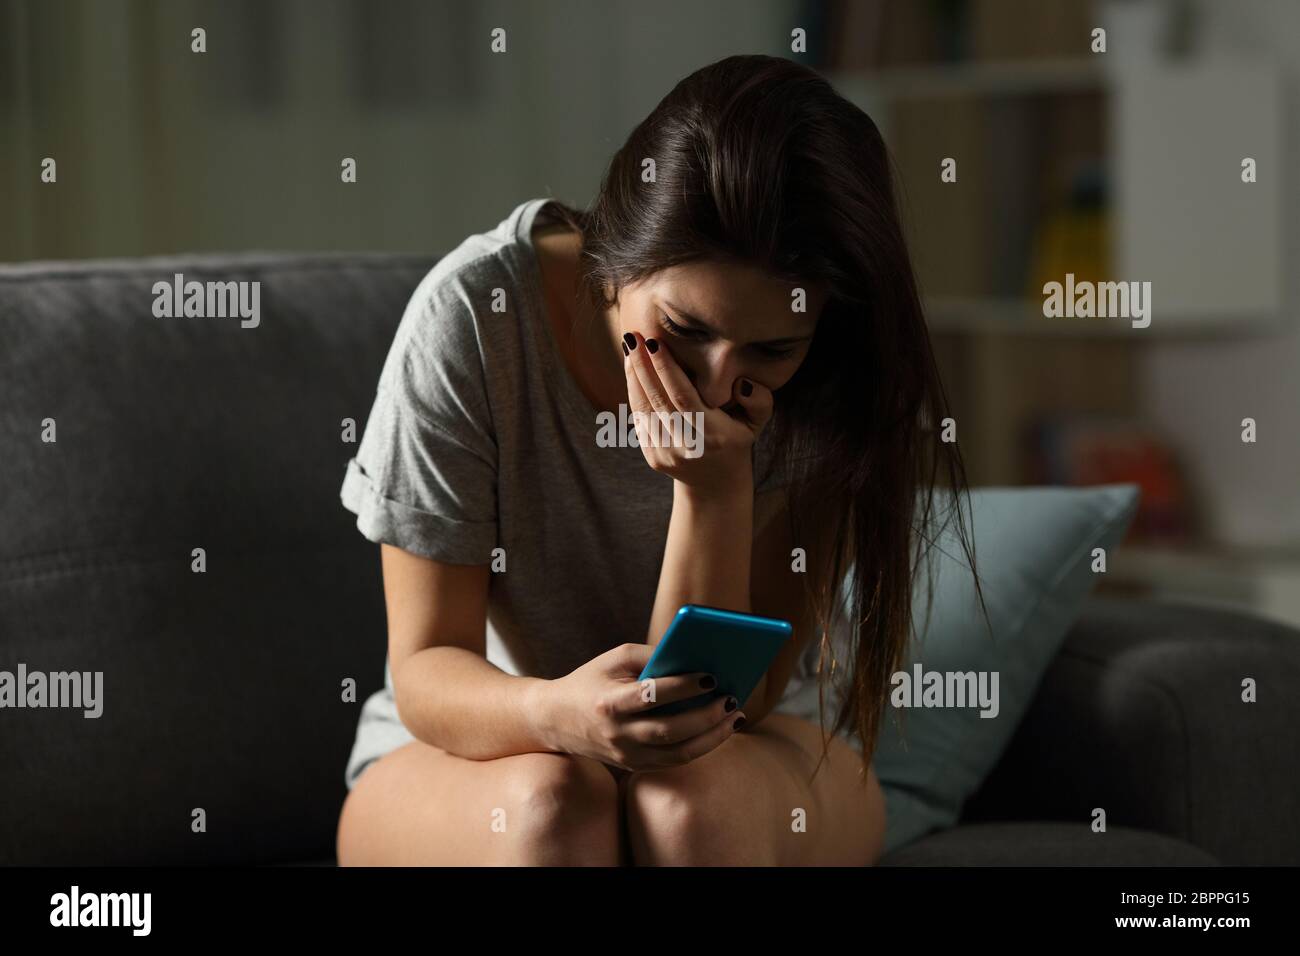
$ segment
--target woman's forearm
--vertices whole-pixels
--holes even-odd
[[[752,473],[748,471],[738,476],[733,487],[703,494],[675,481],[673,504],[662,566],[647,638],[651,646],[656,645],[682,604],[691,603],[745,612],[751,609],[750,581],[754,500]]]
[[[673,504],[666,547],[647,640],[649,646],[656,646],[682,604],[691,603],[749,613],[751,609],[751,567],[753,544],[754,499],[752,477],[748,472],[735,488],[726,494],[700,495],[679,482],[675,483]],[[765,700],[767,679],[765,674],[747,700],[739,702],[741,707],[761,718],[759,703]]]
[[[440,645],[423,649],[403,659],[393,672],[394,694],[401,721],[416,738],[460,757],[483,760],[547,750],[544,679],[509,675],[473,651],[456,646]]]

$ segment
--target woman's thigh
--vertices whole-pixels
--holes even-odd
[[[379,758],[362,772],[349,793],[339,817],[337,851],[339,865],[617,865],[619,861],[619,786],[603,764],[585,757],[553,753],[529,753],[481,761],[462,758],[422,742],[413,741]]]
[[[625,783],[625,805],[633,862],[638,865],[805,865],[860,866],[876,862],[883,842],[884,800],[873,769],[863,776],[860,755],[839,736],[830,737],[828,755],[814,778],[809,779],[821,753],[821,729],[814,723],[787,713],[770,713],[753,731],[735,734],[710,753],[678,768],[633,774]]]

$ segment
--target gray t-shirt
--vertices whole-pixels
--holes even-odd
[[[638,446],[597,443],[598,414],[564,364],[546,318],[532,227],[551,218],[544,198],[523,202],[491,231],[472,235],[437,262],[414,291],[394,338],[356,456],[348,462],[340,498],[367,539],[452,564],[505,564],[490,577],[486,659],[509,674],[557,679],[618,644],[643,641],[659,578],[672,502],[672,479],[651,470]],[[349,789],[369,762],[414,738],[398,718],[387,661],[384,687],[365,701],[345,776]],[[801,670],[792,679],[779,709],[806,714],[807,691]],[[759,438],[755,475],[761,477],[767,449]],[[758,492],[777,483],[773,479],[759,483]]]

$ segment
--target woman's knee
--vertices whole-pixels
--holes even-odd
[[[555,753],[536,753],[513,756],[507,777],[507,789],[499,806],[493,808],[494,825],[499,832],[515,832],[520,838],[517,849],[541,863],[587,863],[597,865],[615,865],[618,861],[619,839],[619,790],[617,781],[599,761],[576,755]]]
[[[618,856],[618,785],[600,762],[563,754],[518,754],[487,761],[462,760],[423,745],[411,745],[386,756],[362,772],[344,802],[335,836],[339,865],[444,865],[615,864]]]
[[[731,799],[730,789],[715,775],[710,786],[703,774],[687,772],[684,767],[671,770],[637,773],[627,778],[625,802],[629,832],[636,864],[644,865],[769,865],[775,860],[770,848],[753,838],[756,830],[754,814],[763,815],[765,801],[755,795],[743,802]]]

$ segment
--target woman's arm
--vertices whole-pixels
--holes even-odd
[[[753,490],[724,501],[702,498],[678,484],[675,488],[673,509],[648,644],[655,646],[677,610],[683,603],[695,603],[789,620],[794,628],[792,640],[781,650],[747,701],[740,702],[748,728],[758,724],[778,703],[797,664],[799,655],[813,635],[812,613],[806,597],[802,575],[791,570],[793,543],[783,493],[776,491],[761,496],[755,511]],[[739,544],[751,540],[751,547],[743,550]],[[752,530],[756,519],[760,527],[756,536]]]
[[[389,660],[398,712],[402,722],[416,738],[451,753],[472,759],[488,759],[545,749],[536,698],[542,679],[508,675],[485,659],[489,565],[453,565],[418,556],[387,544],[380,544],[388,624]]]
[[[748,473],[739,473],[734,489],[702,493],[679,481],[674,482],[673,506],[647,642],[652,647],[658,643],[680,607],[687,602],[749,613],[751,601],[750,577],[753,518],[753,483]]]
[[[390,664],[399,716],[416,738],[458,756],[483,760],[530,752],[570,752],[629,770],[650,770],[679,765],[714,749],[730,732],[719,703],[669,718],[678,734],[670,745],[663,742],[664,721],[641,718],[655,703],[644,701],[635,678],[649,661],[650,648],[637,642],[616,646],[562,678],[548,680],[507,675],[485,659],[488,567],[451,565],[413,555],[388,545],[382,545],[385,589],[389,623]],[[658,704],[697,696],[700,674],[660,678]]]
[[[753,383],[744,383],[749,394],[743,395],[740,381],[733,385],[733,402],[742,411],[734,416],[718,408],[706,408],[692,383],[667,349],[633,331],[625,336],[625,378],[639,444],[649,466],[674,480],[673,504],[658,585],[647,632],[646,644],[656,646],[682,604],[693,603],[748,613],[750,606],[750,577],[754,494],[752,452],[754,439],[772,413],[771,393]],[[675,416],[678,424],[692,430],[696,454],[689,455],[684,433],[652,426],[667,421],[663,416]]]
[[[705,413],[704,454],[696,461],[683,460],[680,450],[650,447],[639,427],[638,431],[650,466],[674,477],[673,507],[646,644],[656,646],[682,604],[691,603],[783,618],[794,624],[794,637],[781,652],[748,699],[739,703],[750,727],[762,719],[779,700],[811,630],[801,578],[790,569],[791,543],[782,493],[764,494],[758,510],[759,534],[755,535],[755,500],[751,444],[772,413],[772,393],[752,383],[747,396],[737,382],[736,402],[749,420],[744,424],[715,408]],[[638,346],[627,356],[629,399],[634,410],[669,411],[691,414],[702,408],[697,395],[666,349],[646,350],[642,337],[635,335]]]

